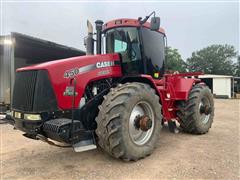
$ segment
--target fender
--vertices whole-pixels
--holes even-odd
[[[177,101],[184,100],[184,101],[188,99],[188,96],[191,90],[193,85],[201,82],[201,80],[197,78],[189,78],[187,77],[197,76],[203,73],[184,73],[182,74],[165,74],[163,78],[161,79],[155,79],[151,77],[153,76],[148,75],[132,76],[128,77],[124,77],[121,81],[122,83],[129,82],[140,82],[148,84],[155,90],[160,99],[160,103],[162,104],[163,121],[169,121],[173,119],[176,119],[176,110],[177,110],[175,102]]]
[[[149,75],[139,75],[135,76],[125,76],[120,79],[119,83],[135,82],[138,82],[148,84],[154,89],[155,89],[157,94],[160,95],[158,91],[156,83],[155,83],[153,78]]]
[[[148,75],[141,75],[141,77],[147,78],[154,88],[158,93],[160,96],[163,95],[170,94],[170,98],[173,100],[187,100],[188,98],[188,96],[191,90],[193,85],[197,83],[200,83],[201,81],[200,79],[196,78],[196,76],[204,74],[200,72],[197,73],[192,73],[172,74],[165,74],[163,78],[159,80],[157,79],[153,79],[152,76]]]

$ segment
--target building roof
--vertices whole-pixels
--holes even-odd
[[[205,74],[203,75],[199,75],[199,78],[231,78],[234,76],[225,75],[221,75],[209,74]]]
[[[54,47],[55,47],[71,51],[77,53],[81,53],[83,56],[85,53],[85,52],[79,49],[75,48],[60,44],[50,41],[42,39],[28,35],[16,32],[12,32],[11,35],[15,38],[24,39],[26,40],[38,42],[40,44],[44,44],[45,46]]]
[[[14,46],[14,53],[16,57],[23,58],[31,60],[35,60],[34,61],[35,64],[40,63],[45,61],[49,61],[79,56],[85,55],[85,52],[81,50],[63,45],[59,44],[46,40],[41,39],[20,33],[12,32],[11,35],[4,36],[0,36],[0,54],[2,54],[4,50],[4,40],[7,38],[11,40]]]

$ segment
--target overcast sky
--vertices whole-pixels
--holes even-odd
[[[155,10],[157,14],[161,17],[161,25],[165,30],[168,37],[168,45],[178,49],[184,59],[190,57],[192,52],[212,44],[230,44],[235,46],[239,52],[239,2],[235,1],[215,2],[200,2],[196,3],[188,2],[151,2],[127,3],[113,2],[91,2],[87,3],[65,2],[39,2],[35,3],[27,2],[10,2],[2,1],[2,34],[8,34],[11,32],[18,32],[30,35],[84,50],[83,41],[83,37],[87,35],[86,22],[88,18],[93,24],[95,20],[100,19],[106,22],[112,19],[119,18],[136,18],[140,16],[144,16]]]

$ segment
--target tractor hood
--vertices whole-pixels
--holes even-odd
[[[17,73],[33,71],[45,71],[48,75],[49,80],[55,94],[57,103],[59,109],[71,109],[71,96],[63,95],[67,87],[71,86],[70,81],[72,78],[76,78],[76,90],[77,94],[75,107],[78,108],[79,102],[85,91],[85,89],[89,82],[95,81],[106,78],[118,77],[122,76],[122,73],[120,63],[120,59],[118,54],[106,54],[104,55],[94,55],[82,56],[53,61],[31,66],[26,67],[17,69]],[[35,86],[39,88],[41,87]]]
[[[39,64],[25,67],[17,69],[17,72],[21,71],[36,70],[44,70],[42,69],[49,70],[53,70],[57,68],[61,68],[57,70],[65,70],[70,68],[74,68],[74,66],[82,67],[88,65],[92,64],[96,64],[96,66],[100,66],[96,63],[101,62],[115,60],[119,60],[119,58],[118,54],[107,54],[103,55],[91,55],[81,56],[63,59],[57,60],[52,61]]]

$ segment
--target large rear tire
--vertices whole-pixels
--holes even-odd
[[[197,134],[204,134],[208,132],[211,127],[213,122],[214,112],[214,104],[213,97],[209,88],[204,84],[195,84],[197,85],[193,86],[187,101],[180,101],[178,104],[178,108],[177,115],[180,121],[180,125],[183,130],[188,133]]]
[[[146,84],[134,82],[134,83],[119,84],[116,88],[112,88],[110,92],[105,96],[102,105],[99,106],[99,113],[96,119],[97,125],[96,134],[98,137],[98,143],[107,153],[116,158],[122,159],[126,161],[134,160],[135,161],[141,158],[143,158],[152,153],[158,139],[161,128],[161,123],[162,119],[161,112],[161,106],[159,103],[159,97],[155,94],[155,90]]]

